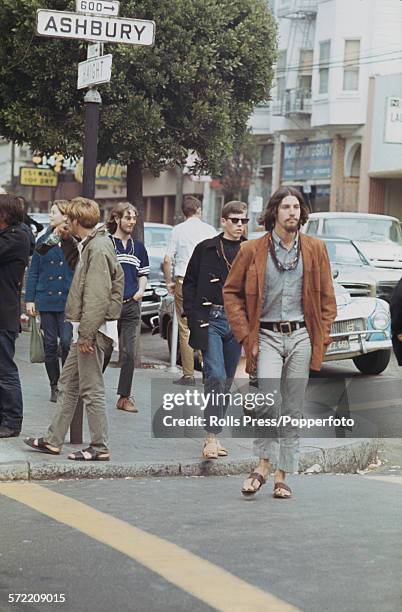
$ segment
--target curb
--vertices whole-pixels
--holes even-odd
[[[34,463],[19,461],[0,464],[0,481],[38,481],[62,479],[139,478],[175,476],[212,476],[237,475],[249,472],[255,468],[257,460],[252,458],[238,460],[222,459],[217,462],[213,460],[181,462],[158,462],[152,463],[140,462],[132,463],[94,462],[82,463],[66,462],[44,463]],[[299,463],[299,472],[304,472],[309,468],[315,467],[314,472],[327,473],[355,473],[364,469],[376,459],[377,454],[380,443],[380,439],[361,439],[344,445],[332,448],[308,447],[302,452]]]

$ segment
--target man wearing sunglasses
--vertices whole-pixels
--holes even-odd
[[[293,492],[285,482],[286,473],[297,471],[299,442],[297,421],[301,414],[310,370],[320,370],[327,345],[331,342],[329,334],[332,323],[336,316],[336,303],[329,260],[325,245],[321,240],[301,233],[300,228],[308,219],[308,209],[300,192],[291,187],[284,187],[277,190],[271,197],[263,217],[266,233],[263,237],[243,245],[228,277],[223,293],[228,320],[238,341],[243,344],[247,358],[247,372],[257,371],[259,391],[271,399],[262,406],[255,406],[253,416],[272,423],[272,427],[257,427],[254,451],[261,461],[244,483],[242,493],[247,496],[254,495],[266,481],[270,471],[274,471],[274,498],[289,498]],[[280,427],[283,416],[292,418],[292,426]],[[273,426],[276,419],[279,426]]]
[[[210,400],[204,412],[206,436],[203,452],[204,459],[215,459],[228,454],[227,450],[221,446],[216,437],[223,429],[216,421],[225,416],[226,406],[221,395],[219,401],[212,401],[217,395],[229,393],[241,352],[241,345],[235,338],[230,328],[224,311],[222,289],[244,237],[244,230],[248,222],[246,215],[248,205],[239,201],[231,201],[224,205],[221,215],[221,225],[224,231],[214,238],[202,241],[195,248],[189,262],[183,284],[183,304],[190,331],[189,346],[202,351],[205,395],[210,394]]]

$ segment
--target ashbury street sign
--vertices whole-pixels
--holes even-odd
[[[68,12],[39,9],[37,13],[37,34],[51,37],[79,39],[98,42],[119,43],[150,46],[154,44],[155,34],[155,22],[145,20],[99,16]]]
[[[77,88],[80,89],[102,83],[109,82],[111,78],[112,59],[112,55],[108,54],[85,61],[78,64],[78,77]]]

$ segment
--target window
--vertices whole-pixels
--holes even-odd
[[[330,41],[328,40],[326,41],[321,41],[319,44],[319,94],[328,94],[329,70],[330,48]]]
[[[313,57],[313,49],[300,49],[300,56],[298,76],[298,87],[305,92],[310,92],[311,90],[312,73]]]
[[[359,87],[359,68],[360,46],[360,40],[345,40],[344,57],[343,89],[345,91],[356,91]]]
[[[283,95],[285,94],[286,86],[286,71],[287,51],[283,50],[278,52],[278,57],[276,69],[276,75],[277,97],[278,100],[282,99]]]

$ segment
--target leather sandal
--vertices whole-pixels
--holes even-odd
[[[68,459],[76,461],[110,461],[110,453],[107,451],[99,451],[92,447],[88,447],[88,448],[74,452],[68,455]]]
[[[26,444],[33,449],[38,451],[44,453],[52,455],[60,455],[60,450],[53,447],[45,442],[44,438],[36,438],[28,437],[23,440],[25,444]]]
[[[202,454],[204,459],[217,459],[219,455],[219,449],[218,444],[216,440],[206,440],[204,443],[203,452]]]
[[[222,446],[219,442],[217,442],[218,450],[218,457],[224,457],[228,456],[228,450]]]
[[[279,499],[287,499],[291,498],[292,494],[292,490],[291,489],[286,483],[282,482],[276,482],[274,485],[273,496],[274,498]],[[279,493],[279,489],[285,490],[285,491],[289,492],[289,495],[283,495]]]
[[[251,486],[255,487],[254,486],[254,481],[257,480],[260,484],[258,488],[252,490],[243,488],[241,489],[241,493],[245,496],[251,496],[256,494],[266,482],[266,478],[261,474],[257,472],[251,472],[248,477],[247,479],[252,479]]]

